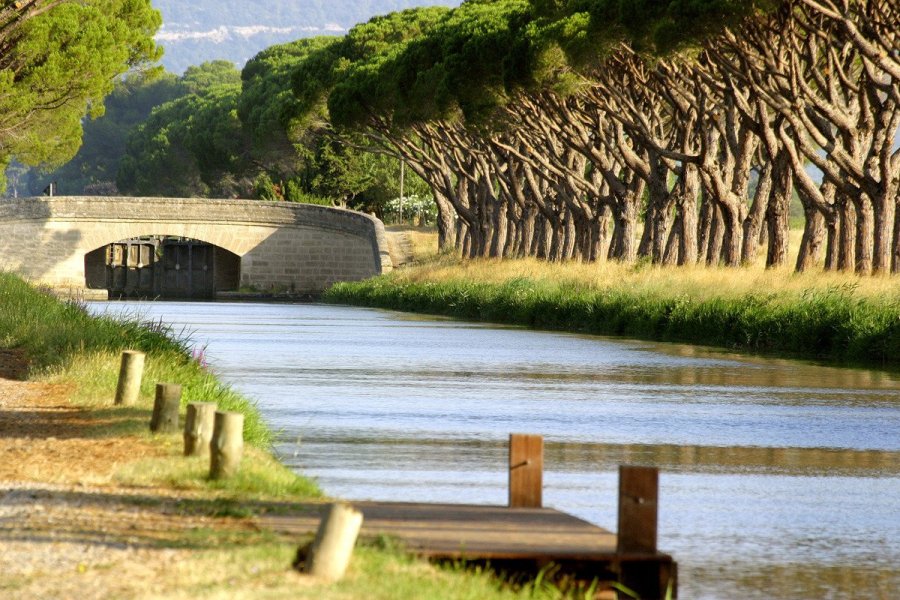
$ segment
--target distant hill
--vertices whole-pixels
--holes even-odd
[[[180,74],[189,66],[215,59],[228,59],[240,67],[263,48],[301,38],[322,35],[342,35],[354,25],[377,15],[413,7],[438,5],[457,6],[461,0],[256,0],[252,2],[245,0],[154,0],[153,4],[163,13],[163,26],[156,39],[166,49],[162,62],[169,71]]]

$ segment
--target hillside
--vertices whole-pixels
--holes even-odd
[[[170,71],[180,74],[189,66],[213,59],[227,59],[240,66],[263,48],[300,38],[321,35],[341,35],[356,23],[365,21],[373,16],[416,6],[441,5],[459,5],[459,0],[260,0],[251,3],[240,0],[195,0],[191,2],[180,0],[154,0],[154,5],[162,12],[164,24],[156,38],[165,49],[163,64]]]

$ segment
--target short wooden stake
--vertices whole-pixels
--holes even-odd
[[[157,433],[174,433],[179,431],[179,413],[182,391],[181,385],[169,383],[157,383],[153,411],[150,424],[150,430]]]
[[[617,546],[618,553],[657,553],[658,497],[658,468],[648,467],[620,466],[619,475],[618,541]]]
[[[119,377],[116,390],[114,402],[115,405],[131,405],[136,403],[139,395],[145,360],[145,354],[141,352],[128,350],[122,352]]]
[[[210,447],[214,426],[214,419],[216,404],[209,402],[192,402],[187,405],[184,432],[184,456],[208,456],[210,452]]]
[[[517,508],[540,508],[542,504],[543,441],[543,437],[539,435],[511,434],[509,440],[509,506]]]
[[[334,503],[327,507],[319,526],[316,537],[312,545],[306,565],[307,572],[313,576],[332,581],[338,580],[346,573],[363,520],[363,516],[361,512],[344,503]]]
[[[227,479],[237,473],[241,461],[243,446],[243,431],[244,415],[238,412],[216,411],[214,418],[214,425],[210,449],[210,479]]]

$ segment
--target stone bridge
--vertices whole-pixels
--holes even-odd
[[[215,293],[246,287],[263,290],[318,293],[334,282],[363,279],[392,269],[382,224],[377,218],[357,212],[314,205],[264,201],[167,198],[98,197],[47,197],[0,201],[0,270],[14,271],[37,283],[76,293],[86,290],[139,285],[176,286],[201,275]],[[155,266],[156,273],[146,270]]]

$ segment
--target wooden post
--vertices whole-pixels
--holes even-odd
[[[657,553],[658,497],[658,469],[651,467],[620,466],[619,477],[618,543],[617,548],[618,553]]]
[[[319,526],[316,537],[312,545],[307,563],[307,572],[314,576],[333,581],[339,580],[344,575],[352,555],[353,549],[361,527],[363,519],[362,513],[345,503],[334,503],[327,507]]]
[[[543,439],[541,435],[511,434],[509,440],[509,507],[520,508],[540,508],[542,504]]]
[[[182,389],[181,385],[169,383],[157,383],[153,411],[150,424],[150,430],[159,433],[173,433],[179,431],[179,412],[181,399]]]
[[[231,477],[238,471],[242,455],[243,445],[243,429],[244,415],[238,412],[216,411],[214,418],[214,426],[210,449],[211,454],[210,473],[210,479],[223,479]]]
[[[214,416],[217,404],[209,402],[192,402],[187,405],[184,433],[184,456],[208,456],[210,452],[210,447],[214,426]]]
[[[137,400],[139,395],[145,360],[145,354],[141,352],[128,350],[122,352],[119,377],[116,390],[114,402],[115,405],[133,405]]]

